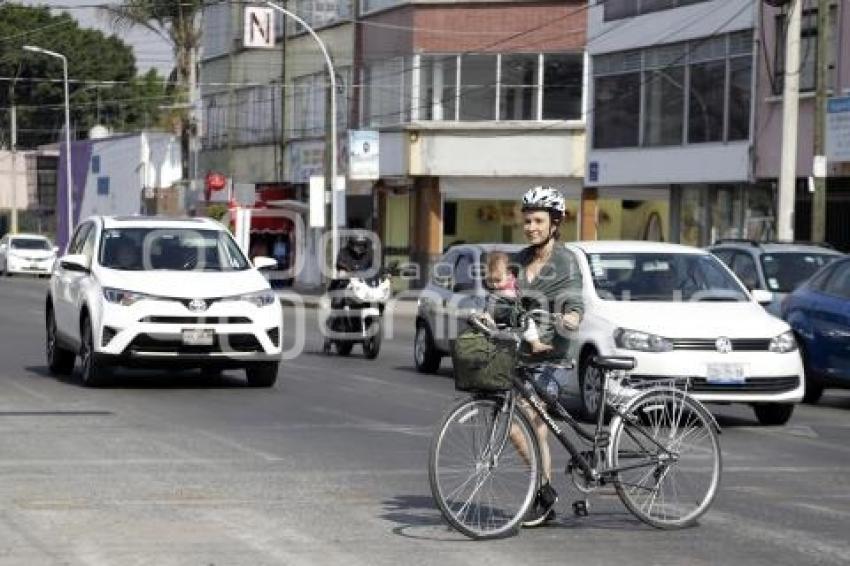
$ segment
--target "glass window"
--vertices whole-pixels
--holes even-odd
[[[608,21],[636,16],[638,13],[638,0],[606,0],[604,3],[604,20]]]
[[[808,10],[803,13],[801,28],[799,87],[800,91],[811,91],[816,89],[817,28],[817,10]],[[775,69],[776,79],[774,83],[776,94],[781,94],[784,85],[786,37],[785,26],[786,20],[784,15],[777,16],[776,51],[776,65]]]
[[[652,146],[681,144],[683,139],[684,103],[684,86],[685,78],[684,67],[671,67],[644,71],[645,94],[644,99],[644,145]]]
[[[403,89],[402,85],[405,78],[403,57],[374,62],[366,68],[366,82],[368,86],[366,103],[369,122],[375,126],[399,123],[402,119],[403,113]]]
[[[228,232],[205,229],[120,228],[105,230],[100,249],[100,264],[107,268],[132,271],[149,270],[199,271],[228,271],[249,269],[250,265]]]
[[[823,267],[841,256],[834,254],[826,254],[791,252],[777,252],[779,253],[764,254],[760,257],[767,286],[772,292],[790,293]]]
[[[12,238],[10,246],[12,249],[29,250],[52,250],[48,240],[41,238]]]
[[[469,121],[494,120],[496,111],[495,105],[496,91],[497,55],[480,54],[478,55],[464,55],[461,59],[460,112],[460,119]]]
[[[728,122],[728,140],[746,140],[749,136],[751,97],[751,73],[752,62],[749,56],[730,59],[730,84]]]
[[[723,126],[726,70],[726,62],[721,60],[691,65],[690,70],[689,114],[688,127],[688,143],[723,141]]]
[[[473,265],[474,265],[472,256],[466,253],[459,255],[455,268],[454,281],[455,288],[469,289],[474,283]]]
[[[68,247],[67,254],[78,254],[82,253],[83,244],[92,226],[91,222],[87,222],[77,227],[76,231]]]
[[[834,269],[832,274],[827,280],[823,289],[825,293],[835,296],[850,298],[850,263],[845,262]]]
[[[640,105],[640,88],[641,76],[639,72],[600,77],[595,78],[594,99],[594,114],[593,147],[600,148],[633,147],[638,146]]]
[[[542,119],[547,120],[576,120],[581,119],[582,89],[584,65],[583,55],[579,53],[565,53],[561,54],[544,54],[543,85],[543,106]]]
[[[714,256],[707,254],[625,253],[588,254],[594,286],[599,296],[605,300],[660,301],[742,301],[748,299],[743,289],[728,273]]]
[[[641,13],[646,13],[669,9],[677,7],[679,0],[641,0],[640,5],[640,9]]]
[[[420,86],[419,105],[420,119],[427,120],[455,120],[457,55],[445,55],[433,56],[421,55],[420,60]]]
[[[732,255],[733,257],[734,252],[733,250],[725,249],[714,249],[710,251],[716,256],[724,263],[727,265],[731,265]]]
[[[499,120],[537,120],[538,112],[537,104],[538,64],[538,54],[510,54],[501,56],[501,74],[500,111]]]
[[[758,277],[757,269],[755,261],[750,254],[740,252],[735,254],[732,261],[731,268],[735,274],[746,287],[751,290],[760,288]]]

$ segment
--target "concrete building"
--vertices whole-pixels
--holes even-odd
[[[583,1],[524,2],[464,2],[365,0],[361,5],[358,37],[357,72],[360,84],[357,113],[359,128],[379,130],[380,178],[373,189],[377,203],[377,228],[391,257],[411,258],[425,268],[448,245],[456,241],[520,241],[522,237],[517,199],[533,185],[550,184],[558,187],[571,199],[563,235],[571,239],[578,237],[578,211],[584,176],[585,148],[585,42],[586,14]]]
[[[784,19],[782,10],[763,4],[758,15],[758,22],[763,32],[763,53],[759,58],[755,127],[757,132],[755,159],[755,175],[758,186],[774,190],[778,183],[781,162],[782,108],[782,79],[784,71]],[[808,239],[811,234],[811,195],[808,189],[808,179],[813,169],[817,36],[817,3],[806,3],[801,34],[801,57],[797,168],[797,195],[795,211],[795,238]],[[832,1],[830,16],[832,41],[828,51],[830,69],[827,85],[830,97],[850,96],[850,3]],[[850,249],[850,225],[847,221],[850,216],[850,162],[829,162],[827,184],[827,241],[845,250]]]
[[[43,148],[44,149],[18,151],[15,158],[11,151],[4,150],[0,151],[0,224],[0,234],[4,234],[11,229],[11,209],[16,208],[18,215],[18,231],[40,233],[52,237],[55,233],[56,185],[56,166],[58,153],[55,149]]]
[[[173,214],[182,214],[183,194],[177,185],[181,178],[181,153],[179,141],[174,134],[159,132],[141,132],[72,142],[71,147],[72,162],[73,214],[74,226],[91,215]],[[61,143],[58,165],[58,201],[59,205],[57,243],[61,249],[65,244],[67,209],[65,163],[66,156],[65,145]]]
[[[773,195],[770,188],[753,184],[755,77],[753,72],[758,56],[755,28],[760,3],[749,0],[664,0],[660,1],[608,0],[590,7],[587,48],[591,58],[591,70],[586,207],[586,217],[597,219],[596,237],[605,238],[634,237],[704,245],[720,237],[757,237],[772,220]]]

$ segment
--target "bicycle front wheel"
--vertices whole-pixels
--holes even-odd
[[[476,539],[501,537],[515,532],[533,500],[538,484],[540,455],[536,437],[529,422],[519,409],[514,410],[509,424],[510,411],[504,410],[504,401],[499,399],[473,399],[465,400],[448,411],[432,441],[429,464],[429,477],[433,497],[445,519],[456,529],[467,536]]]
[[[685,393],[676,389],[662,390],[655,389],[642,394],[631,403],[622,417],[612,427],[610,465],[616,472],[614,483],[620,499],[635,516],[654,527],[670,529],[692,526],[709,508],[718,490],[722,464],[717,429],[711,416],[703,406]]]

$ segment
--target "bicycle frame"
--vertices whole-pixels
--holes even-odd
[[[511,422],[513,411],[517,410],[514,395],[519,394],[531,407],[570,455],[574,462],[581,470],[587,482],[595,482],[606,476],[612,476],[619,472],[659,464],[661,454],[668,455],[670,451],[641,429],[637,429],[645,439],[659,449],[659,454],[645,453],[646,459],[642,462],[623,466],[611,467],[600,466],[600,452],[611,438],[604,424],[604,409],[600,411],[593,433],[587,432],[557,400],[543,402],[531,380],[523,374],[530,368],[521,365],[512,377],[513,389],[507,393],[505,403],[500,411],[510,410],[507,422]],[[492,455],[497,456],[504,447],[510,427],[505,427],[505,434],[497,445],[499,449]],[[606,407],[607,399],[607,372],[603,384],[601,407]],[[620,407],[613,405],[607,405],[619,418],[624,419],[626,415]],[[567,426],[563,428],[549,413],[546,403]],[[566,427],[572,429],[579,441],[583,440],[588,444],[581,446],[567,432]],[[583,452],[582,448],[589,449],[593,457],[588,459]],[[491,434],[491,443],[495,432],[495,419],[494,430]],[[636,438],[632,437],[634,441],[640,443]]]

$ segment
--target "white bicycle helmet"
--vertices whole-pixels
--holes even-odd
[[[522,211],[535,210],[545,210],[559,217],[563,215],[566,209],[565,200],[564,196],[556,188],[549,186],[538,186],[531,189],[524,194],[522,198]]]

